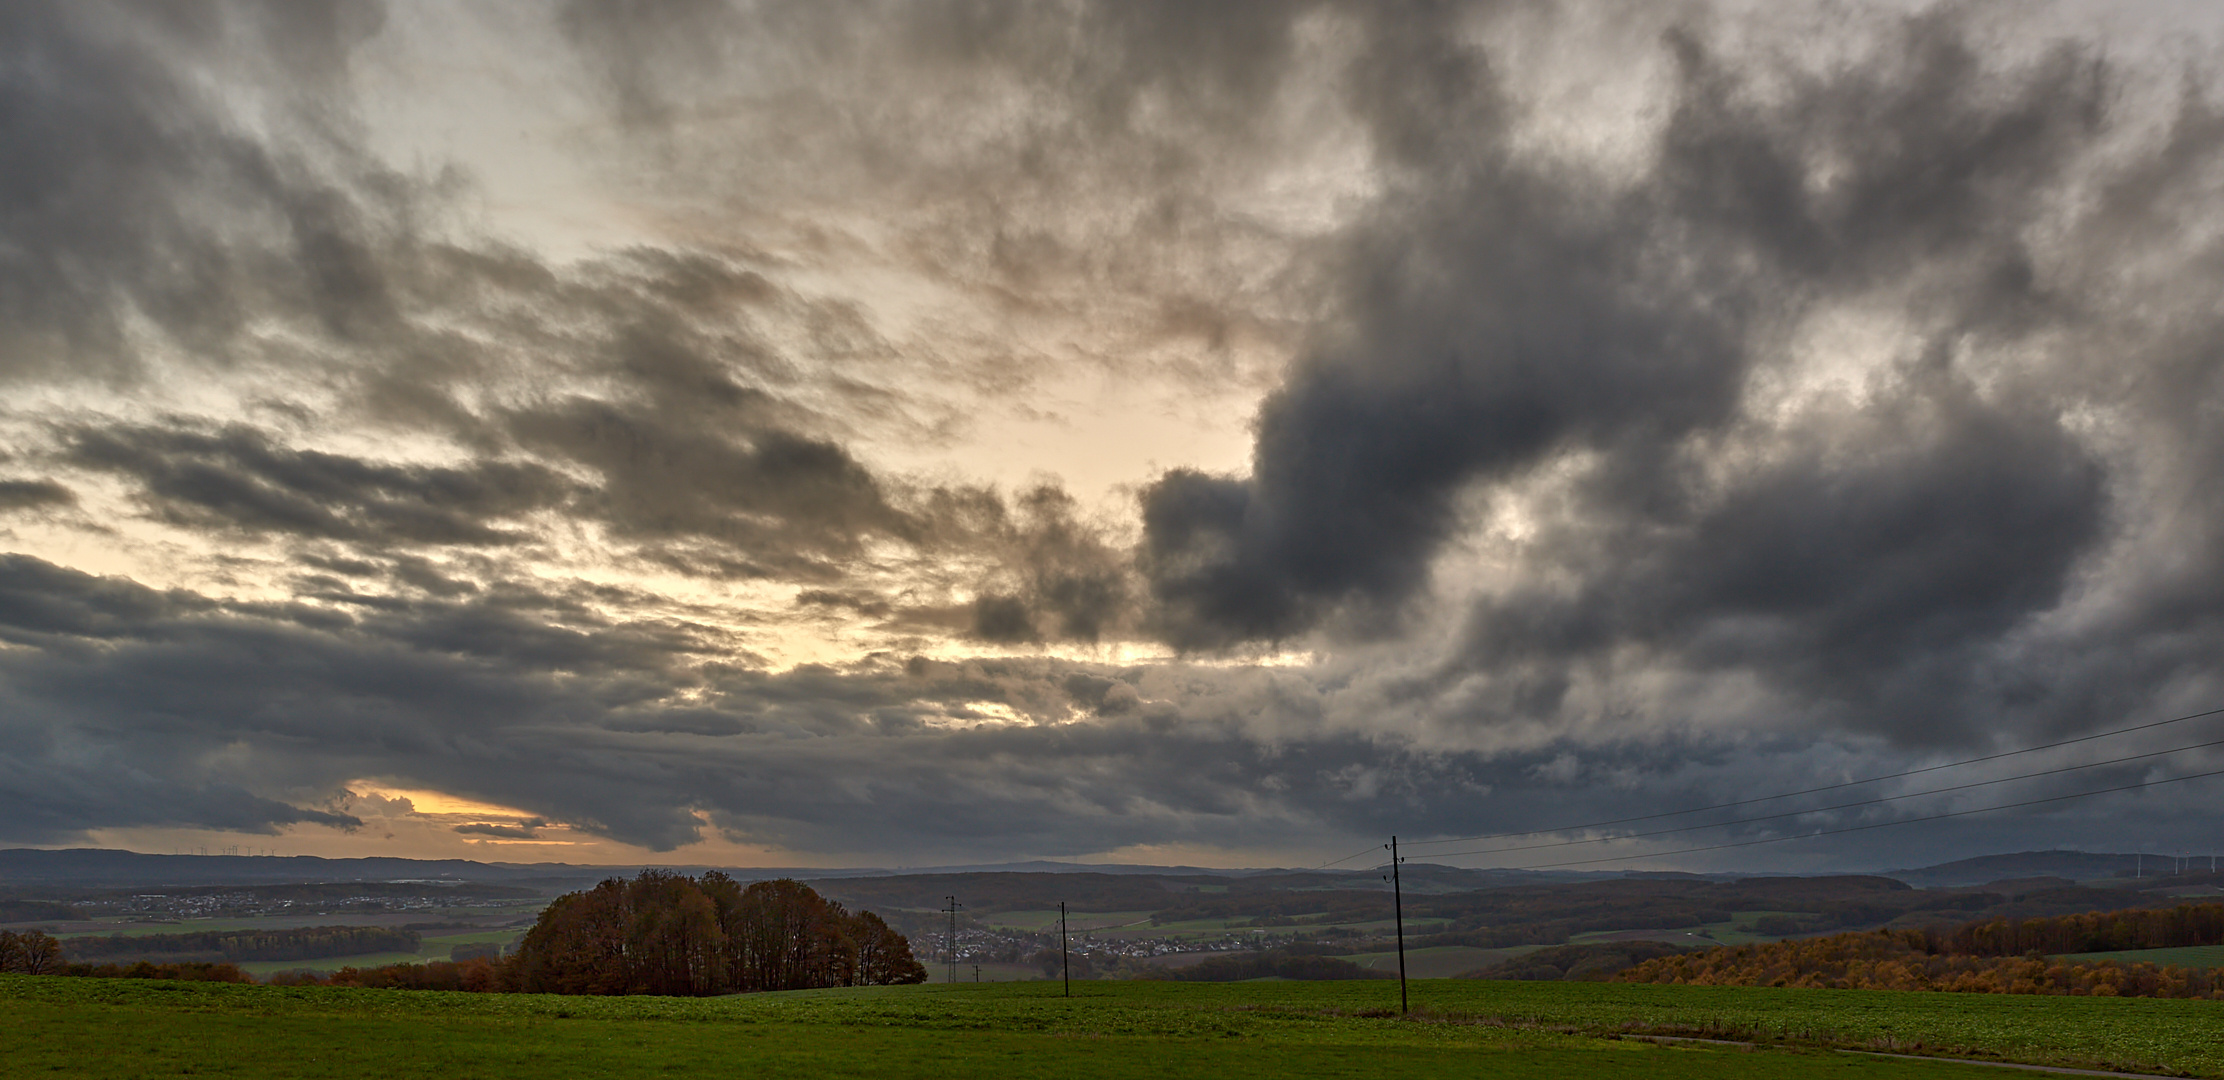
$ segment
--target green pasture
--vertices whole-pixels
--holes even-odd
[[[307,970],[322,973],[334,972],[346,967],[365,969],[396,964],[421,964],[435,959],[444,960],[450,958],[444,949],[436,955],[395,951],[310,959],[237,962],[236,966],[248,974],[262,978],[278,972]]]
[[[1058,929],[1059,913],[1054,909],[995,912],[981,916],[979,920],[985,926],[1033,932],[1054,932]],[[1152,913],[1147,911],[1113,912],[1092,912],[1068,911],[1067,925],[1070,932],[1092,931],[1118,927],[1126,927],[1139,922],[1147,926]]]
[[[2224,945],[2218,945],[2067,954],[2059,955],[2056,959],[2075,961],[2089,961],[2112,960],[2122,963],[2140,962],[2153,964],[2159,967],[2175,966],[2185,968],[2224,968]]]
[[[1387,918],[1374,921],[1351,921],[1300,927],[1296,929],[1310,930],[1329,927],[1348,929],[1370,934],[1389,935],[1396,933],[1397,920]],[[1404,931],[1409,937],[1446,931],[1451,925],[1448,920],[1415,918],[1406,918],[1404,922]],[[1287,932],[1290,928],[1274,928],[1279,932]]]
[[[1117,935],[1108,933],[1102,936],[1119,936],[1160,938],[1193,937],[1201,935],[1220,936],[1232,931],[1232,923],[1249,923],[1251,916],[1182,920],[1154,924],[1147,922],[1140,926],[1120,927]],[[1239,929],[1246,932],[1252,927],[1246,926]]]
[[[1447,978],[1493,965],[1503,960],[1534,950],[1534,946],[1489,949],[1463,946],[1439,946],[1423,948],[1407,948],[1406,953],[1406,968],[1412,978]],[[1339,958],[1369,969],[1391,973],[1398,971],[1398,955],[1394,949],[1380,952],[1344,956]]]
[[[1633,940],[1654,941],[1709,949],[1717,945],[1779,940],[1773,937],[1758,937],[1750,935],[1729,935],[1740,940],[1734,942],[1709,935],[1704,927],[1629,931],[1607,931],[1589,932],[1572,935],[1564,943],[1570,945],[1601,944]]]
[[[1392,981],[1229,983],[1078,982],[1067,999],[1056,983],[988,983],[750,995],[716,999],[576,998],[0,976],[0,1042],[8,1075],[111,1076],[172,1075],[303,1078],[438,1075],[489,1077],[700,1075],[767,1077],[1157,1077],[1179,1069],[1230,1077],[1627,1077],[1631,1078],[2000,1077],[1991,1067],[1861,1056],[1840,1049],[1867,1049],[2215,1077],[2224,1076],[2224,1045],[2212,1036],[2224,1004],[2182,1001],[1571,983],[1415,982],[1413,1017],[1396,1016],[1397,984]],[[1698,1042],[1661,1045],[1634,1037],[1651,1033],[1758,1042],[1758,1049]]]
[[[269,921],[253,917],[234,918],[187,919],[165,922],[134,922],[118,920],[98,920],[106,925],[94,930],[69,930],[58,932],[52,935],[63,940],[79,937],[102,937],[120,935],[128,937],[217,931],[258,930],[273,926]],[[333,925],[342,925],[342,920],[334,920]]]
[[[1785,935],[1764,934],[1738,930],[1738,926],[1751,924],[1758,919],[1771,916],[1812,917],[1812,913],[1762,910],[1732,912],[1731,920],[1684,927],[1615,931],[1590,931],[1569,936],[1566,944],[1590,944],[1622,940],[1639,939],[1706,947],[1721,945],[1735,946],[1784,940]],[[1835,933],[1843,930],[1816,931],[1816,933]],[[1803,933],[1789,936],[1804,937],[1814,935]]]
[[[242,962],[238,966],[244,971],[262,978],[276,972],[305,970],[327,973],[351,966],[361,969],[400,963],[423,963],[436,960],[449,960],[454,946],[470,944],[493,944],[506,948],[523,936],[523,929],[442,932],[422,933],[418,952],[389,952],[300,960]]]
[[[400,963],[422,963],[434,960],[448,960],[455,945],[492,944],[507,948],[523,935],[521,929],[497,929],[423,933],[417,952],[396,951],[307,959],[240,962],[237,967],[250,974],[263,978],[275,972],[305,970],[328,973],[347,967],[367,968]],[[198,920],[187,924],[169,926],[166,931],[174,933],[234,929],[261,929],[268,925],[244,920]]]
[[[986,982],[1005,982],[1021,980],[1039,980],[1045,977],[1040,966],[1029,963],[1007,963],[991,961],[963,961],[957,967],[957,981],[961,983]],[[948,966],[941,961],[921,959],[929,975],[928,983],[943,983],[947,981]]]
[[[1701,935],[1723,945],[1740,945],[1777,942],[1784,939],[1783,935],[1762,934],[1734,929],[1740,925],[1749,925],[1762,918],[1777,916],[1796,918],[1812,918],[1814,913],[1808,912],[1755,910],[1751,911],[1734,911],[1732,921],[1706,924],[1696,928]]]

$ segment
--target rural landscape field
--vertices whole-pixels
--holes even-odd
[[[526,933],[556,910],[529,885],[409,882],[254,885],[45,884],[0,898],[18,934],[54,933],[66,974],[0,976],[12,1072],[111,1075],[362,1076],[366,1055],[403,1072],[444,1067],[492,1077],[563,1067],[616,1076],[736,1068],[758,1075],[1142,1076],[1195,1067],[1242,1075],[1731,1076],[1937,1076],[1986,1067],[1939,1058],[2187,1076],[2224,1076],[2210,969],[2224,943],[2224,882],[2186,864],[2158,876],[2116,873],[2121,856],[2035,851],[1904,871],[1927,889],[1884,876],[1769,877],[1591,874],[1516,877],[1418,865],[1403,906],[1408,983],[1400,987],[1396,921],[1379,918],[1394,899],[1373,877],[1315,872],[987,871],[826,878],[815,888],[909,928],[924,982],[688,997],[622,979],[593,994],[523,993],[537,941]],[[1951,974],[1923,992],[1878,990],[1872,941],[1905,950],[1909,940],[1980,974],[2046,946],[2052,979],[2021,988]],[[0,856],[20,876],[149,873],[284,873],[269,861],[13,851]],[[431,986],[463,956],[488,975],[477,993],[376,987]],[[1625,981],[1673,974],[1675,964],[1706,964],[1726,986]],[[224,948],[294,949],[293,959],[225,961]],[[412,937],[409,950],[347,952],[354,941]],[[650,958],[663,930],[610,953]],[[1978,878],[2051,869],[2105,877]],[[962,893],[957,912],[927,905]],[[1063,937],[1055,897],[1068,897]]]
[[[1050,984],[826,990],[705,1000],[461,995],[364,990],[294,989],[18,977],[0,978],[10,1075],[333,1077],[446,1073],[490,1077],[576,1075],[922,1076],[1149,1077],[1190,1069],[1237,1077],[1299,1076],[1964,1077],[1999,1076],[1995,1068],[1849,1054],[1842,1051],[1881,1051],[2193,1076],[2224,1076],[2211,1003],[1715,988],[1427,981],[1415,985],[1416,1013],[1398,1017],[1395,986],[1377,983],[1081,984],[1070,999]],[[1726,1042],[1647,1041],[1646,1035],[1695,1037]]]
[[[2224,1],[2131,0],[0,0],[0,1076],[477,1077],[1972,1077],[2015,1067],[2224,1078]]]

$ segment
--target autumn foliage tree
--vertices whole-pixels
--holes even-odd
[[[39,931],[14,932],[0,931],[0,973],[9,973],[34,975],[59,973],[65,967],[60,941]]]
[[[663,871],[646,871],[631,882],[610,878],[591,890],[565,895],[550,905],[525,937],[511,962],[514,985],[525,991],[585,994],[654,994],[692,996],[751,991],[922,982],[926,971],[911,954],[908,941],[871,912],[854,915],[799,882],[785,879],[743,885],[721,872],[694,878]]]
[[[1644,961],[1615,977],[1620,981],[1694,984],[2224,999],[2224,972],[2109,959],[2077,961],[2050,954],[2104,952],[2224,944],[2224,904],[2189,904],[2166,910],[2137,909],[2015,921],[1995,919],[1972,922],[1950,930],[1881,930],[1716,949]]]

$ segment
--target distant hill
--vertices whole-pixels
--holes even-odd
[[[2053,850],[1981,856],[1915,869],[1882,870],[1881,875],[1896,878],[1919,888],[1969,887],[2007,880],[2052,877],[2081,881],[2114,878],[2119,872],[2129,875],[2142,868],[2148,876],[2166,875],[2174,860],[2166,856]],[[2200,869],[2207,869],[2204,858]]]
[[[410,880],[495,882],[594,873],[596,868],[567,867],[559,865],[507,866],[460,860],[419,860],[392,858],[329,859],[312,856],[229,856],[161,855],[106,849],[0,849],[0,881],[12,886],[126,887]]]
[[[1183,888],[1213,880],[1272,890],[1387,890],[1379,869],[1358,867],[1318,870],[1081,863],[1044,860],[1005,863],[894,868],[722,867],[664,864],[629,866],[301,856],[164,855],[107,849],[0,849],[0,888],[92,888],[333,882],[413,881],[528,884],[563,891],[611,876],[628,877],[648,867],[691,873],[720,869],[744,881],[783,877],[819,882],[880,878],[929,879],[981,874],[1043,874],[1183,879]],[[1983,856],[1919,868],[1879,872],[1919,888],[1960,888],[2008,880],[2053,877],[2082,881],[2109,879],[2143,865],[2150,876],[2167,874],[2172,861],[2163,856],[2065,851],[2043,851]],[[1404,887],[1410,896],[1529,885],[1624,880],[1731,882],[1748,876],[1725,873],[1698,875],[1633,871],[1555,872],[1450,867],[1415,861],[1403,867]]]
[[[406,881],[546,884],[560,891],[613,876],[629,877],[648,867],[694,873],[717,869],[745,881],[787,877],[818,881],[864,878],[1016,873],[1215,878],[1228,879],[1292,873],[1284,870],[1075,863],[1040,860],[1014,863],[903,868],[723,867],[664,864],[605,866],[558,863],[525,864],[395,858],[331,858],[301,856],[166,855],[107,849],[0,849],[0,886],[100,888]],[[1501,872],[1453,871],[1479,879]]]

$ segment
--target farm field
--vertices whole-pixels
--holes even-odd
[[[1421,948],[1408,948],[1406,952],[1407,969],[1412,978],[1421,979],[1447,978],[1479,969],[1534,950],[1534,945],[1489,949],[1464,946],[1438,946]],[[1398,956],[1394,949],[1382,952],[1348,955],[1339,958],[1371,970],[1394,973],[1398,970]]]
[[[276,972],[305,970],[327,973],[346,967],[366,968],[399,963],[418,963],[449,959],[455,946],[485,944],[507,949],[523,936],[523,929],[482,931],[426,932],[421,936],[419,949],[416,953],[392,952],[301,960],[240,962],[238,967],[260,978]]]
[[[2114,960],[2122,963],[2144,962],[2162,966],[2176,966],[2188,968],[2213,968],[2224,967],[2224,945],[2062,954],[2057,959],[2080,961]]]
[[[678,1072],[775,1077],[927,1076],[1122,1077],[1208,1069],[1225,1076],[1745,1077],[2001,1077],[1992,1067],[1839,1054],[1838,1047],[1949,1053],[2046,1064],[2224,1076],[2224,1052],[2209,1035],[2223,1005],[2205,1002],[1597,984],[1419,981],[1414,986],[1415,1019],[1396,1018],[1393,982],[1197,984],[1082,982],[1069,1000],[1047,982],[901,987],[688,999],[473,995],[0,976],[0,1039],[15,1074],[128,1075],[185,1072],[238,1077],[649,1075]],[[1661,1045],[1622,1036],[1637,1032],[1758,1039],[1760,1050],[1700,1043]]]
[[[957,982],[961,983],[1041,980],[1045,977],[1041,968],[1033,964],[966,960],[959,965]],[[925,963],[928,973],[928,983],[947,983],[947,969],[943,963]]]
[[[1038,932],[1054,932],[1058,929],[1059,914],[1055,909],[995,912],[981,916],[979,922],[988,926]],[[1130,926],[1140,923],[1147,926],[1152,913],[1148,911],[1100,912],[1068,911],[1067,918],[1068,931],[1075,933]]]
[[[328,973],[350,966],[362,968],[401,963],[419,963],[450,958],[452,948],[462,945],[492,945],[506,949],[522,937],[524,928],[439,930],[422,932],[417,952],[392,951],[307,959],[238,962],[240,969],[259,978],[281,971],[307,970]],[[95,931],[70,932],[59,935],[65,940],[76,937],[121,935],[131,937],[211,931],[282,929],[306,925],[349,925],[349,920],[338,918],[268,918],[192,919],[160,924],[120,924]]]
[[[1710,947],[1734,943],[1709,935],[1703,927],[1687,929],[1648,929],[1617,931],[1597,931],[1571,935],[1566,944],[1591,944],[1621,941],[1653,941],[1697,947]],[[1748,940],[1776,940],[1772,938],[1753,938],[1748,934]]]

